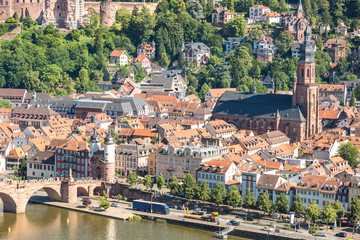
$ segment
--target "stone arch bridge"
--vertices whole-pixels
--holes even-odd
[[[94,191],[99,192],[106,189],[106,183],[101,181],[91,180],[76,180],[72,182],[56,180],[51,181],[49,180],[33,180],[31,181],[25,181],[3,182],[0,183],[0,197],[3,202],[3,209],[5,212],[20,213],[25,212],[26,206],[31,196],[32,196],[38,191],[42,189],[46,192],[50,200],[56,201],[60,201],[68,203],[73,203],[77,201],[77,195],[89,196],[93,196]]]

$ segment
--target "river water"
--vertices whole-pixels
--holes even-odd
[[[63,240],[67,239],[76,240],[111,239],[132,240],[174,240],[205,240],[214,239],[212,232],[173,225],[171,224],[157,223],[153,221],[145,220],[137,222],[127,222],[90,214],[82,213],[54,207],[38,204],[28,204],[27,208],[25,213],[19,214],[6,213],[0,212],[0,239],[29,240]],[[238,240],[245,239],[230,236],[228,239]],[[11,227],[11,233],[7,232],[9,227]],[[66,222],[69,217],[69,224]]]

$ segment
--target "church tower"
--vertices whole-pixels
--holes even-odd
[[[104,157],[106,165],[105,180],[108,181],[113,181],[115,177],[115,143],[114,139],[111,135],[110,129],[105,139],[104,140]]]
[[[305,133],[305,138],[307,138],[314,134],[318,133],[320,128],[319,115],[319,100],[318,102],[319,92],[318,85],[315,81],[315,61],[314,59],[315,55],[316,47],[315,43],[311,41],[311,30],[308,24],[305,31],[305,40],[301,47],[300,52],[300,60],[298,63],[297,79],[294,82],[294,86],[296,83],[293,94],[293,106],[299,106],[306,120]]]

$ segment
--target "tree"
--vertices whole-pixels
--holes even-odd
[[[211,198],[211,191],[208,186],[208,184],[206,180],[203,180],[200,185],[199,188],[199,190],[197,194],[198,198],[203,201],[209,201]]]
[[[280,0],[279,3],[279,12],[282,13],[287,11],[288,9],[287,4],[285,0]]]
[[[237,86],[236,90],[242,92],[250,92],[249,88],[245,85],[240,85],[238,86]]]
[[[314,226],[310,227],[309,232],[309,234],[314,235],[316,235],[317,234],[319,229],[318,227],[319,226],[315,224]]]
[[[231,36],[238,37],[244,37],[245,33],[246,25],[245,20],[243,16],[237,16],[239,17],[235,17],[227,23],[226,24],[225,26],[227,30],[228,30],[231,35]]]
[[[4,99],[0,99],[0,108],[13,108],[13,104],[8,100]]]
[[[270,214],[272,211],[272,203],[269,198],[269,195],[265,193],[263,193],[259,198],[257,204],[257,206],[259,210],[264,211],[264,213],[266,213]]]
[[[173,180],[169,183],[170,190],[173,195],[179,195],[177,194],[181,193],[181,187],[177,178],[175,176],[171,179]]]
[[[197,190],[197,186],[196,181],[190,174],[185,174],[187,175],[183,177],[183,184],[182,186],[184,194],[185,192],[185,197],[188,198],[193,198],[195,195]]]
[[[349,66],[349,64],[347,60],[346,59],[346,58],[341,57],[338,62],[337,67],[338,70],[340,74],[344,74],[347,70]]]
[[[205,15],[204,17],[203,7],[200,2],[201,1],[195,0],[190,0],[186,2],[187,8],[188,13],[195,19],[197,20],[201,20],[204,19]]]
[[[301,198],[301,196],[299,192],[297,195],[296,194],[293,200],[293,203],[291,207],[291,211],[295,212],[297,214],[303,213],[304,211],[304,204]]]
[[[242,201],[241,196],[237,187],[238,186],[233,185],[230,190],[228,195],[227,202],[228,204],[234,208],[240,205]]]
[[[157,178],[156,180],[157,180],[156,184],[157,182],[157,187],[160,191],[161,190],[165,183],[163,177],[161,173]]]
[[[330,221],[330,223],[334,223],[336,221],[337,213],[333,206],[331,202],[328,202],[325,206],[321,213],[322,217],[322,218],[325,222],[326,220],[327,226]]]
[[[274,210],[279,212],[282,213],[287,213],[289,209],[289,201],[285,194],[286,193],[281,193],[277,198],[274,205]]]
[[[355,223],[355,221],[360,219],[360,200],[357,198],[355,198],[351,203],[349,215],[350,219],[354,221]]]
[[[109,209],[108,208],[110,207],[110,203],[106,200],[104,198],[100,198],[99,201],[99,208]]]
[[[285,31],[280,34],[276,43],[277,46],[280,54],[283,54],[287,52],[294,44],[294,37],[291,33],[290,31]]]
[[[315,223],[318,219],[320,215],[321,211],[318,206],[315,202],[314,200],[309,206],[305,208],[305,219],[308,220],[309,220]]]
[[[276,71],[273,77],[273,78],[275,85],[276,90],[289,90],[289,88],[288,84],[290,83],[289,78],[285,73],[281,71]]]
[[[246,193],[244,199],[244,203],[245,207],[250,207],[254,205],[255,203],[255,198],[253,194],[254,193],[250,191],[250,188],[247,188]]]
[[[150,175],[146,175],[144,178],[143,183],[147,189],[151,189],[153,186],[153,182]]]
[[[130,173],[127,179],[127,181],[130,185],[131,187],[137,183],[137,178],[136,171],[135,173],[134,171]]]
[[[205,96],[209,89],[209,86],[205,83],[204,83],[201,88],[200,92],[199,93],[199,98],[203,100],[205,99]]]
[[[355,167],[356,167],[358,163],[359,153],[358,148],[355,146],[350,142],[345,142],[347,143],[341,143],[338,150],[338,155],[349,162],[349,165],[354,168]]]
[[[217,205],[222,204],[226,197],[226,190],[224,186],[221,182],[218,182],[212,190],[211,195],[212,199],[214,200]]]
[[[348,104],[352,107],[355,107],[355,101],[356,103],[355,95],[355,91],[353,91],[351,95],[350,103]]]
[[[344,216],[345,214],[345,210],[344,208],[339,201],[339,200],[334,201],[336,202],[332,202],[332,205],[336,212],[338,218],[340,218]]]

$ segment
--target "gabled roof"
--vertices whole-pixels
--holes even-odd
[[[217,98],[221,97],[224,93],[224,92],[229,91],[236,91],[236,88],[212,88],[214,89],[210,89],[208,90],[211,95],[213,98]]]
[[[111,54],[109,55],[112,57],[119,57],[124,53],[127,55],[126,51],[122,50],[113,50]]]

